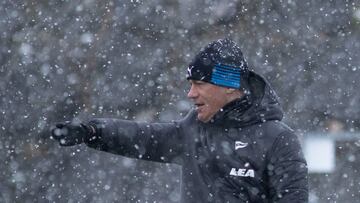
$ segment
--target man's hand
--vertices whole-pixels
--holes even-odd
[[[78,122],[73,122],[67,121],[63,123],[58,123],[53,127],[51,129],[51,137],[56,140],[59,141],[60,146],[71,146],[82,143],[90,138],[95,134],[95,130],[92,126],[88,125]]]

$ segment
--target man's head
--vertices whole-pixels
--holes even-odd
[[[198,119],[203,122],[207,122],[224,106],[228,103],[234,100],[243,96],[243,92],[239,90],[220,86],[214,85],[210,83],[198,80],[189,80],[191,87],[188,93],[188,97],[193,101],[196,107],[198,114]]]
[[[239,47],[232,41],[228,39],[218,40],[211,43],[203,49],[200,52],[190,64],[188,68],[187,78],[190,82],[191,88],[188,93],[188,97],[193,100],[197,108],[198,115],[198,119],[203,122],[207,122],[223,107],[228,103],[243,96],[245,91],[247,94],[248,86],[248,69],[242,53]]]

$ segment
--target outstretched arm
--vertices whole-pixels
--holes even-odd
[[[174,122],[172,123],[146,123],[114,119],[94,119],[88,124],[95,128],[96,133],[93,139],[86,140],[85,143],[90,147],[100,150],[125,156],[132,158],[135,158],[160,162],[176,162],[183,149],[182,139],[179,124]]]

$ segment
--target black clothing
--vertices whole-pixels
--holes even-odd
[[[101,150],[134,158],[161,162],[181,164],[182,168],[182,202],[267,202],[281,202],[285,203],[308,202],[307,167],[297,136],[281,121],[283,114],[277,100],[277,96],[264,79],[251,71],[249,77],[251,94],[230,103],[215,115],[212,120],[207,123],[203,123],[197,120],[195,111],[191,111],[183,120],[170,123],[144,123],[112,119],[94,119],[90,123],[97,131],[97,139],[85,142],[89,146]]]
[[[93,138],[95,135],[95,129],[91,126],[88,124],[86,124],[78,122],[72,122],[68,121],[68,122],[61,123],[57,123],[56,125],[51,128],[51,137],[59,142],[60,146],[71,146],[82,143]]]

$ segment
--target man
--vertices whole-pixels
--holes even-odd
[[[265,79],[254,72],[249,70],[239,47],[232,40],[226,39],[213,42],[200,51],[188,68],[187,80],[192,84],[187,96],[194,102],[195,106],[183,120],[167,123],[144,123],[114,119],[95,119],[87,123],[74,123],[68,122],[59,124],[52,130],[53,138],[59,141],[61,146],[69,146],[84,143],[90,147],[100,150],[139,159],[178,164],[182,166],[182,202],[280,202],[284,203],[307,202],[308,198],[307,168],[297,136],[281,121],[283,113],[277,100],[277,96]]]

